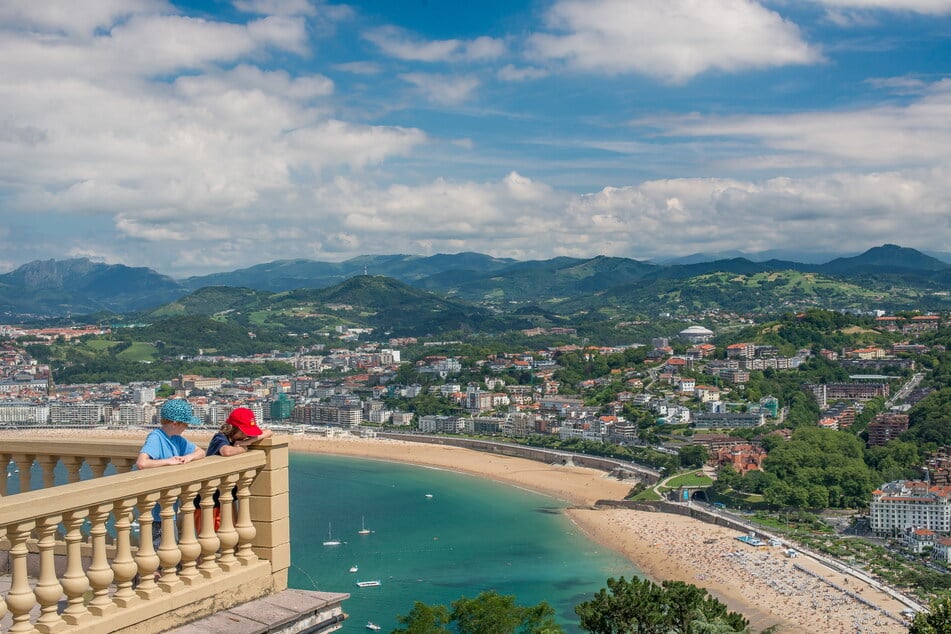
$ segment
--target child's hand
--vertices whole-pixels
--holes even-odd
[[[168,457],[166,464],[171,465],[184,464],[189,461],[183,456],[174,456],[169,458]]]

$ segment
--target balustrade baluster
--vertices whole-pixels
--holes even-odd
[[[181,560],[181,553],[178,547],[176,538],[177,532],[175,503],[182,491],[179,486],[162,492],[161,499],[161,510],[160,514],[162,530],[161,535],[161,541],[157,552],[160,562],[162,574],[158,582],[159,587],[165,592],[172,592],[179,589],[183,585],[178,576],[176,568]]]
[[[60,459],[67,471],[67,483],[75,483],[81,480],[80,471],[83,461],[83,457],[73,456],[64,456]]]
[[[113,458],[112,463],[115,468],[117,473],[126,473],[131,471],[132,467],[135,463],[135,460],[130,458]]]
[[[34,591],[37,601],[41,607],[41,613],[35,624],[36,629],[45,634],[49,634],[65,627],[66,623],[58,613],[58,603],[63,593],[63,588],[58,579],[55,568],[55,553],[56,533],[58,525],[62,519],[61,515],[44,517],[39,523],[39,533],[40,537],[37,543],[39,554],[39,574]]]
[[[102,478],[109,463],[109,459],[102,457],[87,457],[85,461],[92,473],[92,478]]]
[[[214,479],[204,483],[201,489],[201,499],[200,503],[201,513],[201,525],[198,540],[201,547],[201,564],[197,567],[204,578],[212,578],[218,575],[221,571],[216,561],[216,555],[220,546],[220,541],[215,530],[214,519],[214,494],[221,483],[221,479]]]
[[[37,457],[37,462],[41,465],[43,480],[43,486],[47,489],[55,486],[55,467],[59,460],[57,456],[46,455]]]
[[[31,469],[35,456],[30,454],[13,454],[13,460],[19,471],[19,493],[25,493],[31,491]]]
[[[80,624],[91,616],[84,603],[84,593],[89,589],[89,581],[83,569],[82,556],[82,537],[81,528],[88,514],[87,509],[66,513],[63,523],[66,530],[65,539],[66,545],[67,567],[61,579],[64,594],[67,596],[67,606],[62,614],[62,618],[70,625]]]
[[[34,632],[34,627],[30,620],[30,611],[36,604],[36,597],[30,585],[28,574],[27,558],[28,554],[27,541],[36,524],[33,520],[9,526],[7,530],[7,535],[12,547],[9,552],[11,571],[11,584],[6,599],[6,604],[12,616],[13,625],[8,632]]]
[[[186,585],[193,585],[202,579],[196,567],[196,561],[201,553],[201,546],[196,538],[195,523],[195,509],[194,500],[201,487],[200,483],[194,483],[185,487],[180,500],[181,524],[181,533],[178,544],[181,555],[181,568],[178,575]]]
[[[106,523],[112,509],[112,504],[96,506],[92,511],[90,532],[92,547],[92,559],[87,571],[87,576],[93,589],[93,596],[88,606],[89,611],[97,616],[102,616],[115,610],[116,606],[109,595],[109,588],[114,578],[114,574],[107,557],[106,531]]]
[[[236,558],[243,565],[248,565],[257,560],[257,556],[252,549],[252,544],[256,535],[256,529],[251,521],[250,506],[250,485],[256,475],[256,471],[250,470],[242,473],[239,480],[237,492],[238,503],[237,508],[237,522],[235,527],[239,538]]]
[[[136,499],[124,499],[116,502],[114,506],[116,539],[116,550],[112,565],[116,586],[116,590],[112,598],[113,602],[120,607],[127,607],[138,601],[139,599],[132,587],[137,568],[131,552],[131,524],[132,510],[136,503]]]
[[[220,540],[220,553],[217,562],[223,571],[231,571],[241,564],[235,558],[234,550],[239,538],[238,534],[234,527],[234,498],[232,490],[238,479],[237,473],[225,477],[219,488],[219,497],[221,522],[218,532],[218,536]]]
[[[158,492],[139,497],[138,503],[140,530],[139,545],[135,556],[138,572],[139,580],[136,586],[136,592],[139,597],[146,600],[156,597],[161,591],[155,580],[155,574],[160,564],[160,559],[155,551],[153,541],[153,529],[154,519],[152,511],[159,497]]]

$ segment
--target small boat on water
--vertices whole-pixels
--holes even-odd
[[[367,587],[372,587],[381,586],[381,580],[369,580],[367,581],[360,581],[356,582],[357,586],[362,588]]]
[[[369,535],[372,531],[367,527],[366,518],[360,515],[360,530],[356,531],[361,535]]]
[[[434,497],[433,494],[428,493],[424,496],[428,499],[432,499]]]
[[[323,546],[337,546],[341,544],[341,541],[335,540],[332,536],[332,527],[330,523],[328,523],[328,536],[327,540],[323,541]]]
[[[365,535],[370,534],[371,530],[366,528],[365,525],[365,519],[366,518],[362,517],[361,522],[361,528],[358,532],[358,534]]]
[[[378,631],[382,629],[380,625],[376,624],[371,621],[368,621],[366,625],[366,629],[373,631]]]
[[[350,567],[349,571],[350,573],[354,573],[358,572],[358,566],[356,565],[354,565]]]

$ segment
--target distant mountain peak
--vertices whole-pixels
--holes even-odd
[[[935,258],[924,254],[914,248],[902,247],[891,243],[871,248],[859,255],[852,257],[834,259],[826,264],[823,268],[833,271],[852,271],[865,268],[874,269],[908,270],[937,271],[948,269],[949,265]]]

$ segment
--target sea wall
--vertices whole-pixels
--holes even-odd
[[[753,530],[762,533],[762,529],[744,521],[704,509],[695,505],[690,505],[665,501],[598,500],[595,505],[596,508],[623,508],[644,511],[662,512],[686,516],[709,523],[725,526],[739,531],[746,532]]]
[[[457,437],[380,432],[379,437],[405,441],[452,446],[502,455],[533,460],[550,464],[572,465],[605,471],[623,479],[630,479],[649,484],[654,484],[659,480],[660,474],[651,468],[625,461],[584,454],[573,453],[516,444]]]

